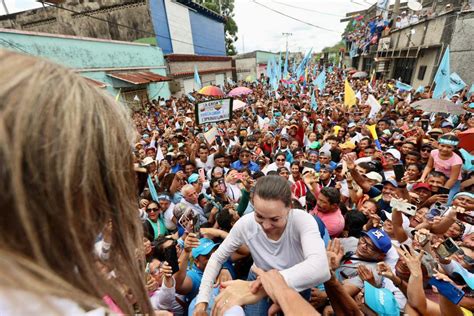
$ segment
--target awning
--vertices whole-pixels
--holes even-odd
[[[107,85],[103,82],[86,77],[84,77],[88,83],[90,83],[92,85],[102,89],[105,88],[106,88]]]
[[[171,81],[172,79],[165,76],[162,76],[152,72],[147,71],[145,72],[138,72],[116,73],[108,73],[107,75],[113,78],[130,83],[135,85],[139,85],[148,83],[153,82],[158,82]]]

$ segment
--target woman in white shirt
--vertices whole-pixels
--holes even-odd
[[[290,163],[287,161],[286,160],[286,154],[282,152],[280,152],[275,155],[274,162],[270,164],[263,170],[262,171],[265,175],[269,173],[267,172],[273,171],[277,171],[277,169],[281,167],[286,167],[289,171],[290,167]]]
[[[298,291],[302,291],[324,282],[330,278],[330,274],[323,240],[321,238],[316,220],[303,210],[291,209],[291,192],[289,184],[282,176],[264,176],[257,181],[253,198],[254,212],[246,215],[236,222],[228,236],[209,260],[203,276],[197,300],[195,314],[206,310],[214,281],[222,265],[232,253],[244,244],[248,246],[254,261],[254,265],[266,271],[273,269],[279,270],[289,286]],[[266,304],[266,300],[261,300],[258,304],[246,306],[246,314],[256,315],[260,312],[267,315],[268,306],[263,307],[259,304]],[[255,280],[255,275],[251,270],[248,280]]]

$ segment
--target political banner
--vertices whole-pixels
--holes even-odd
[[[213,100],[197,103],[195,106],[195,113],[196,121],[198,125],[210,123],[223,121],[232,119],[233,107],[233,98],[225,98],[223,99]]]

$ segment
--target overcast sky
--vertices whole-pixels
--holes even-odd
[[[274,51],[285,50],[286,40],[282,33],[293,33],[288,38],[289,51],[305,51],[312,47],[314,52],[319,52],[323,47],[335,45],[341,38],[341,34],[346,25],[338,21],[348,12],[364,9],[377,1],[375,0],[255,0],[268,7],[263,7],[250,0],[235,0],[235,19],[239,28],[236,46],[239,53],[252,51],[257,49],[262,50]],[[10,13],[42,6],[38,2],[31,0],[4,0]],[[323,30],[289,18],[272,11],[269,8],[279,11],[299,20],[334,31]],[[0,5],[0,14],[5,14],[4,7]]]

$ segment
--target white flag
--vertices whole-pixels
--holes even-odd
[[[162,151],[161,146],[158,145],[157,148],[157,150],[156,159],[154,159],[160,163],[164,158],[163,152]]]
[[[355,95],[358,100],[360,101],[358,102],[362,102],[362,96],[360,90],[355,94],[357,95]]]
[[[380,111],[381,107],[381,106],[378,101],[377,101],[373,95],[369,95],[367,100],[367,104],[371,107],[371,110],[368,117],[371,118],[372,118]]]

